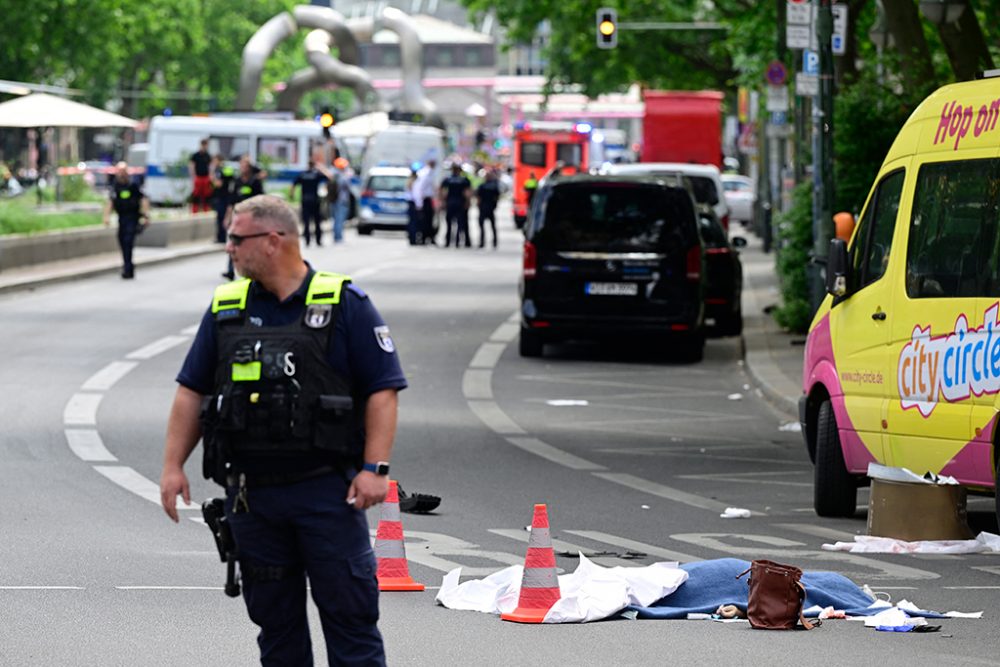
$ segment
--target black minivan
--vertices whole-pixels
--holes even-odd
[[[522,274],[520,284],[522,322],[519,349],[522,357],[541,357],[545,343],[574,338],[597,338],[609,335],[634,334],[656,339],[670,339],[688,359],[701,360],[705,341],[703,303],[705,284],[704,255],[694,203],[689,192],[671,181],[651,177],[580,175],[547,179],[538,190],[525,229]]]

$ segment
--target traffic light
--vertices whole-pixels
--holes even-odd
[[[329,107],[324,107],[319,117],[319,121],[323,129],[323,134],[326,139],[330,139],[330,129],[335,123],[335,117],[331,112]]]
[[[596,12],[596,39],[598,48],[605,49],[611,49],[617,47],[618,33],[617,11],[613,8],[603,7]]]

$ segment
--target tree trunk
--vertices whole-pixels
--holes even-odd
[[[924,36],[918,9],[914,0],[883,0],[886,22],[901,58],[901,75],[906,85],[916,89],[928,87],[936,87],[937,83],[928,45]]]
[[[977,18],[971,6],[967,6],[957,22],[939,25],[939,34],[957,80],[961,81],[972,80],[978,71],[993,69],[993,61]]]

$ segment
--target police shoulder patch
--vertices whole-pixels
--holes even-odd
[[[333,309],[331,304],[312,304],[307,307],[304,318],[304,322],[309,328],[319,329],[325,327],[330,323]]]
[[[393,353],[395,349],[394,343],[391,337],[389,327],[385,325],[377,326],[373,329],[379,347],[384,351],[388,353]]]

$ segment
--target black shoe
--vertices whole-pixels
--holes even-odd
[[[229,280],[234,280],[235,276],[233,272],[222,272],[221,276],[228,279]]]
[[[425,494],[419,494],[407,495],[397,483],[400,512],[425,514],[431,512],[439,506],[441,498],[436,496]]]
[[[123,271],[120,276],[124,279],[134,279],[134,272],[130,271]]]

